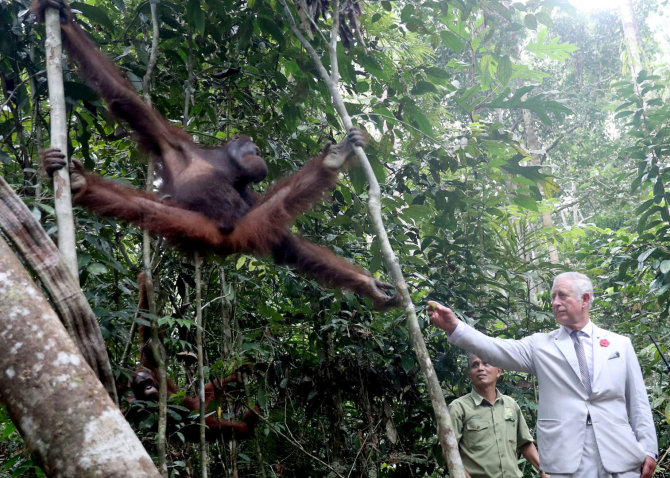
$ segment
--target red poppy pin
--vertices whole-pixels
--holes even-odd
[[[603,347],[607,347],[611,344],[610,343],[607,339],[601,339],[600,342],[600,346]]]

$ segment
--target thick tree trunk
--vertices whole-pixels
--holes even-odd
[[[0,398],[21,433],[28,448],[35,455],[49,477],[113,476],[155,477],[159,475],[150,457],[77,349],[48,303],[2,237],[0,237],[0,351]]]
[[[86,360],[98,376],[110,395],[116,402],[116,388],[104,341],[96,318],[77,282],[63,262],[60,253],[39,223],[21,200],[0,175],[0,229],[6,238],[10,240],[20,257],[40,280],[63,324]]]
[[[624,37],[629,55],[629,65],[632,77],[634,83],[637,84],[637,76],[642,69],[641,52],[641,43],[639,33],[632,3],[632,0],[620,0],[619,5],[619,11],[623,29]]]

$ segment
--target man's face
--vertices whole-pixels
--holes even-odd
[[[501,375],[502,369],[492,366],[478,357],[473,355],[470,362],[468,370],[468,376],[476,390],[492,384],[495,385],[499,376]]]
[[[556,320],[560,324],[579,331],[588,322],[588,311],[590,296],[586,293],[579,297],[572,286],[572,280],[567,278],[562,278],[557,281],[552,289],[551,295],[552,299],[552,310]]]

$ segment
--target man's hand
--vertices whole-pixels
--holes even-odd
[[[427,311],[432,323],[444,330],[449,334],[453,332],[458,324],[458,320],[452,310],[434,301],[429,301],[426,307]]]
[[[542,478],[551,478],[551,475],[548,474],[543,471],[542,471],[540,475],[541,477]]]
[[[651,456],[647,456],[642,466],[640,478],[650,478],[653,474],[656,467],[656,462]]]

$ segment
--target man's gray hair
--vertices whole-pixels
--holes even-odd
[[[589,307],[592,303],[594,298],[593,285],[590,279],[584,274],[577,272],[565,272],[557,275],[554,279],[552,289],[560,279],[567,279],[571,281],[572,287],[575,293],[581,298],[584,293],[589,293],[590,298]]]

